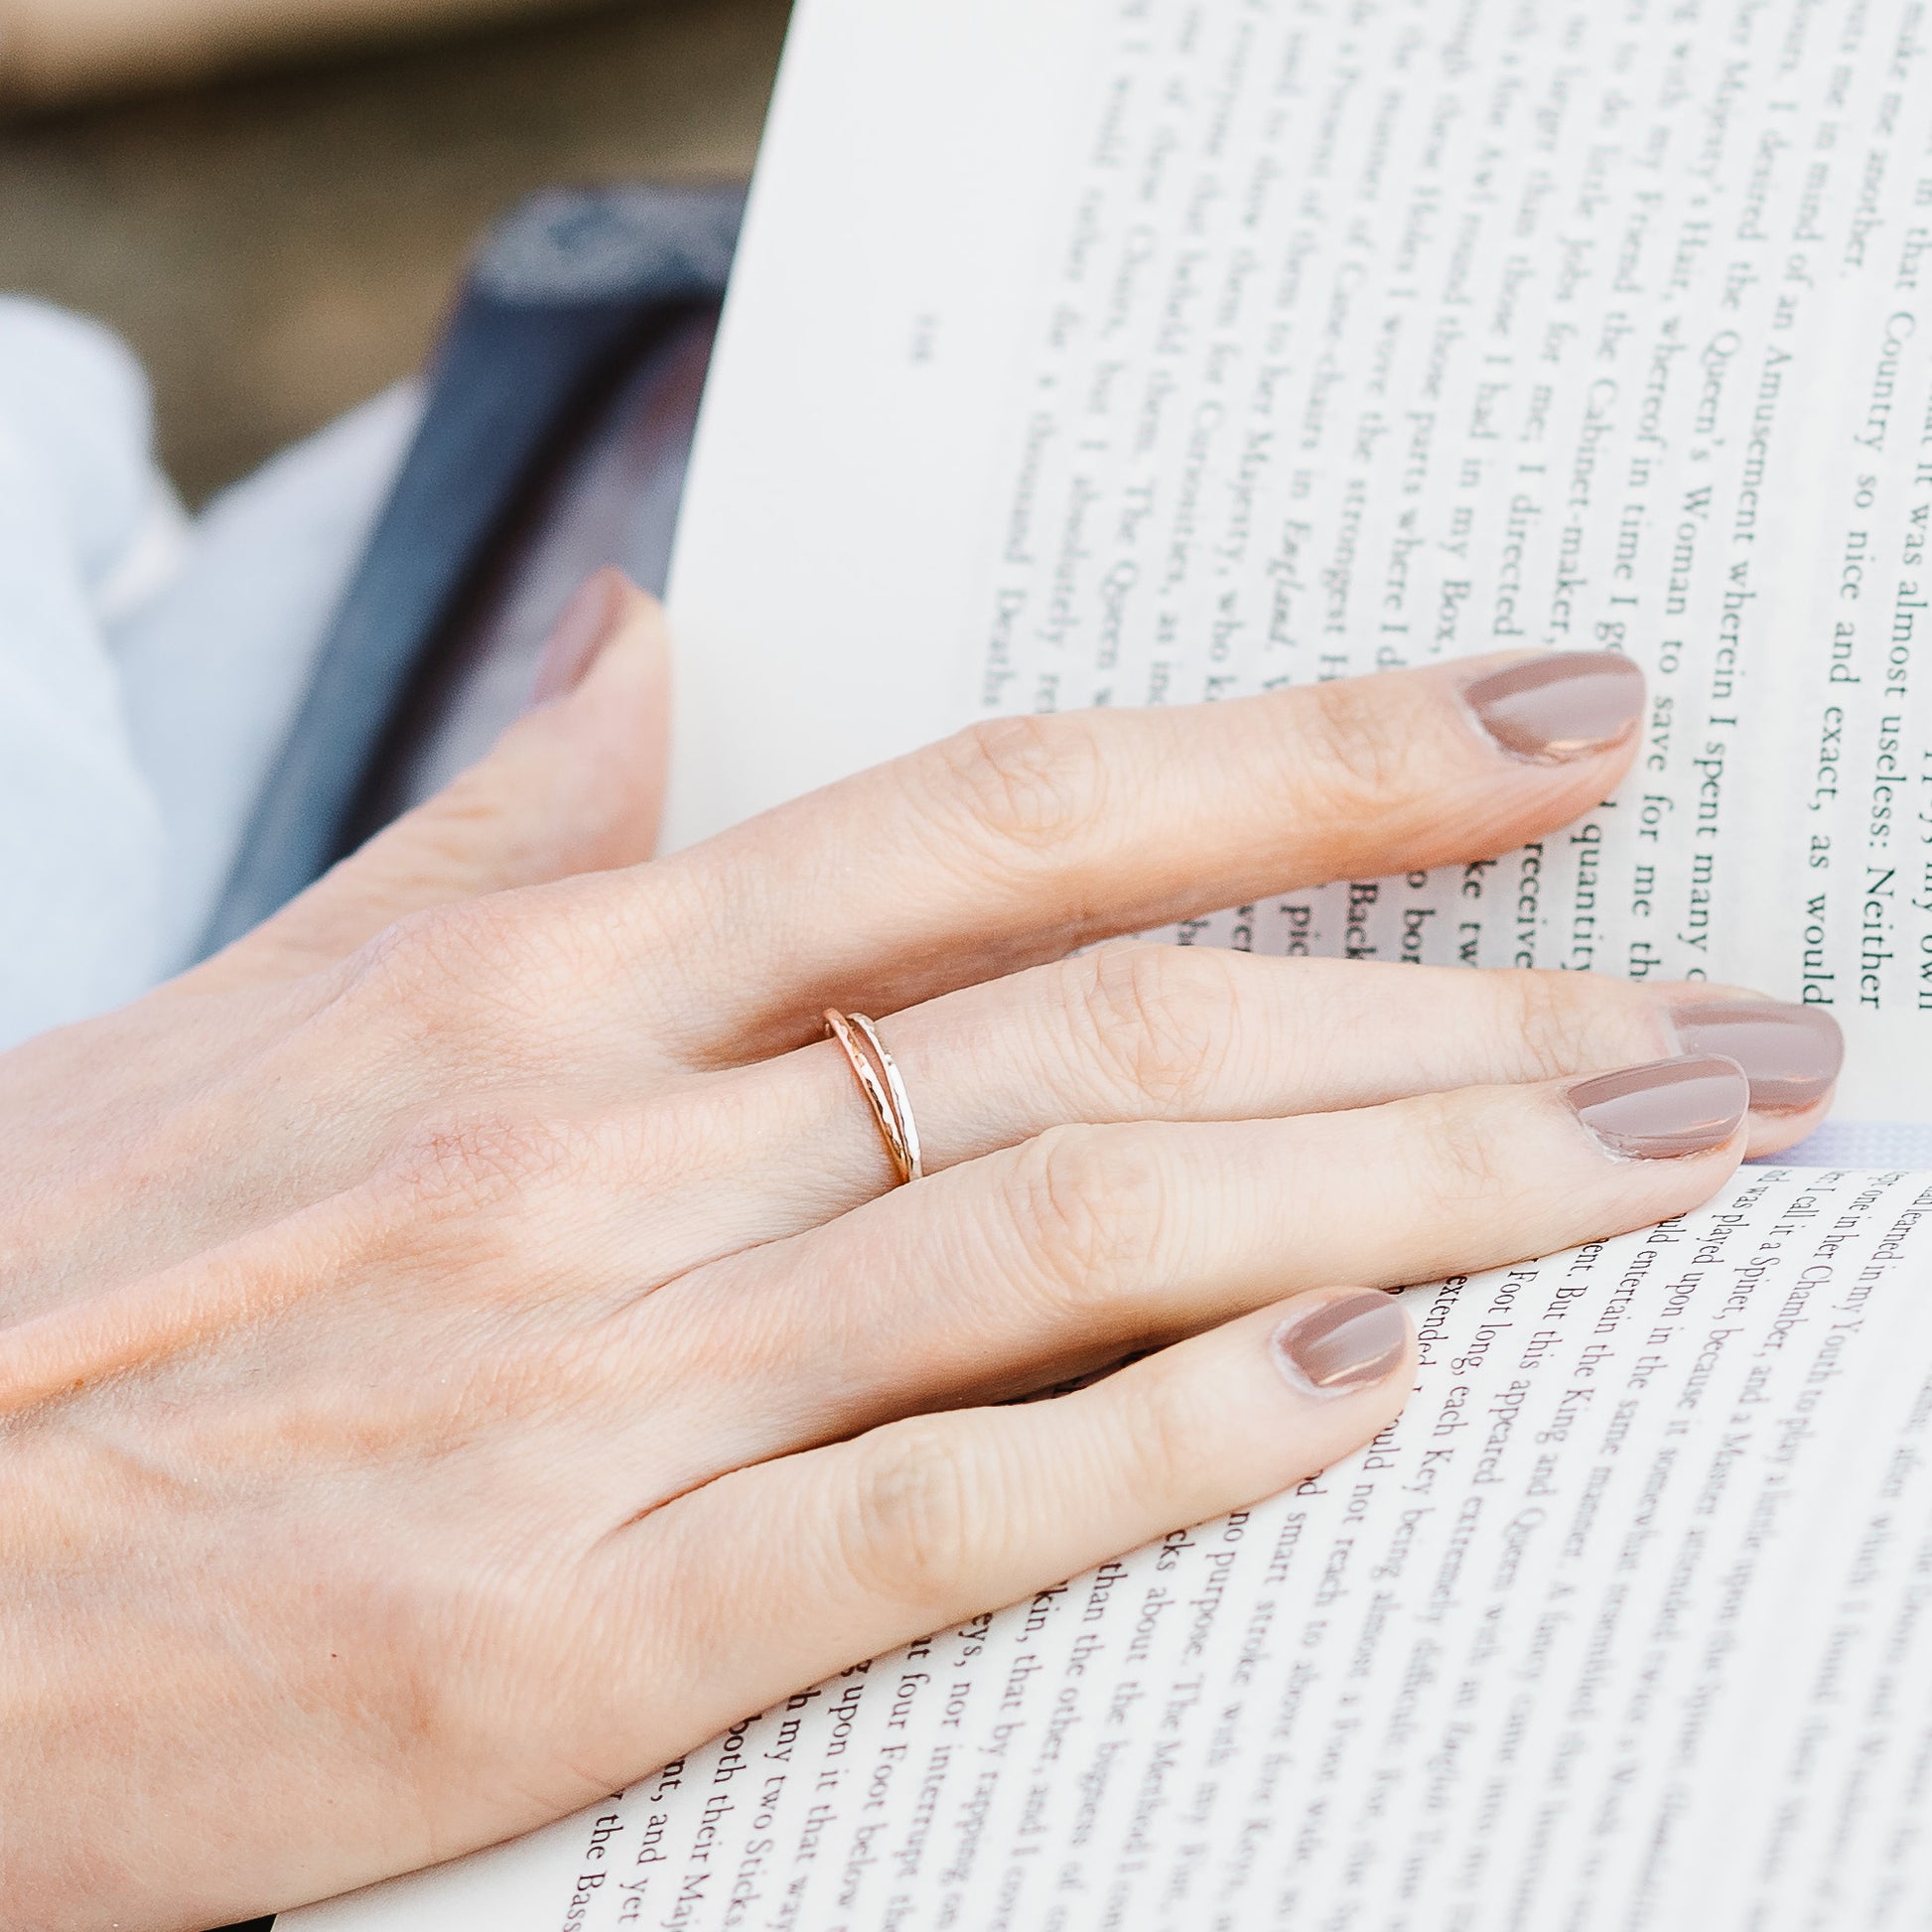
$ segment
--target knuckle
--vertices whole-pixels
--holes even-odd
[[[575,924],[540,893],[509,893],[409,913],[368,943],[352,964],[345,998],[353,1015],[370,1008],[390,1031],[406,1029],[410,1047],[436,1064],[508,1068],[540,1066],[555,1047],[555,1015],[571,1010],[572,988],[580,993],[590,976],[589,963],[574,946]]]
[[[1199,1377],[1182,1374],[1173,1363],[1156,1361],[1136,1369],[1137,1380],[1127,1436],[1136,1458],[1135,1480],[1138,1491],[1149,1499],[1180,1501],[1189,1496],[1202,1469],[1212,1460],[1202,1452],[1212,1440],[1217,1420],[1211,1390]]]
[[[472,1040],[484,1023],[497,1022],[496,1001],[489,997],[507,977],[503,955],[508,937],[499,910],[483,900],[468,904],[440,906],[407,914],[369,941],[353,963],[352,994],[389,1012],[411,1028],[425,1044],[445,1047],[456,1037]]]
[[[584,1130],[576,1124],[538,1111],[489,1110],[430,1118],[409,1130],[383,1167],[389,1192],[399,1197],[407,1210],[433,1220],[477,1215],[511,1204],[527,1208],[538,1195],[579,1178],[594,1157]]]
[[[1237,991],[1227,959],[1215,951],[1152,944],[1108,948],[1067,965],[1069,1003],[1078,1037],[1103,1067],[1161,1109],[1181,1112],[1217,1087],[1232,1049]]]
[[[1392,714],[1386,691],[1375,688],[1379,679],[1336,679],[1303,688],[1308,701],[1303,741],[1296,751],[1316,776],[1326,802],[1341,811],[1372,812],[1411,788],[1407,780],[1413,747],[1398,718]]]
[[[1574,1069],[1581,1059],[1580,1049],[1589,1034],[1587,1002],[1596,989],[1584,983],[1584,976],[1510,969],[1502,986],[1504,1023],[1510,1030],[1506,1062],[1521,1065],[1527,1077],[1552,1077]]]
[[[1492,1118],[1465,1098],[1452,1093],[1428,1096],[1411,1104],[1417,1112],[1412,1125],[1414,1158],[1421,1171],[1420,1194],[1432,1216],[1450,1226],[1461,1225],[1472,1208],[1492,1204],[1505,1192],[1506,1167]]]
[[[639,958],[670,961],[695,947],[732,944],[736,934],[731,917],[744,882],[722,878],[710,853],[680,854],[624,876],[621,892],[613,893],[607,883],[583,882],[597,896],[591,903],[592,925],[619,937],[619,948],[611,964],[620,971]]]
[[[979,722],[935,750],[937,808],[941,829],[951,832],[962,823],[1001,854],[1035,853],[1076,842],[1104,818],[1107,806],[1106,764],[1091,723],[1082,717],[1043,718],[1023,716]]]
[[[340,1564],[324,1587],[336,1600],[335,1606],[370,1639],[347,1666],[392,1750],[404,1761],[437,1762],[461,1734],[464,1725],[450,1688],[462,1680],[449,1660],[472,1657],[485,1648],[479,1605],[470,1591],[459,1593],[417,1571],[401,1576],[366,1561]]]
[[[923,1607],[944,1608],[970,1594],[995,1513],[987,1508],[972,1456],[956,1425],[933,1418],[917,1418],[877,1431],[856,1446],[850,1485],[841,1519],[840,1557],[849,1575],[870,1595]]]
[[[423,908],[403,915],[370,940],[358,957],[359,978],[379,982],[383,987],[423,998],[442,993],[450,984],[463,982],[488,955],[492,940],[502,940],[501,921],[496,904],[485,899]]]
[[[1057,1127],[1037,1137],[1015,1163],[1011,1211],[1033,1273],[1076,1319],[1117,1299],[1156,1251],[1160,1233],[1162,1191],[1157,1168],[1134,1130]]]

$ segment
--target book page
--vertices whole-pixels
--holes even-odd
[[[1922,653],[1932,477],[1932,106],[1920,0],[1519,1],[806,0],[788,59],[697,452],[672,593],[684,681],[672,832],[685,841],[987,713],[1206,698],[1512,645],[1625,648],[1651,673],[1654,705],[1632,782],[1579,827],[1490,867],[1295,896],[1175,936],[1276,950],[1737,979],[1831,1007],[1853,1037],[1849,1108],[1873,1124],[1923,1118],[1932,927],[1932,747]],[[296,1932],[904,1932],[1086,1927],[1780,1928],[1918,1925],[1932,1912],[1931,1173],[1755,1170],[1699,1216],[1533,1265],[1412,1293],[1426,1353],[1415,1403],[1372,1449],[1311,1484],[822,1685],[539,1839],[284,1920]]]
[[[1932,996],[1932,71],[1919,0],[1625,6],[1046,0],[1027,8],[811,0],[772,131],[694,476],[672,594],[693,713],[681,744],[674,827],[687,838],[985,713],[1191,701],[1504,647],[1613,647],[1644,663],[1654,692],[1637,769],[1617,797],[1577,827],[1490,866],[1331,889],[1241,909],[1183,936],[1268,950],[1734,980],[1830,1007],[1852,1035],[1848,1118],[1922,1120]]]
[[[1165,1542],[797,1696],[540,1841],[282,1920],[286,1932],[391,1932],[461,1923],[473,1932],[995,1932],[1069,1927],[1755,1928],[1918,1926],[1932,1913],[1932,1174],[1757,1170],[1698,1215],[1534,1264],[1409,1293],[1423,1342],[1417,1397],[1370,1449],[1292,1493]]]

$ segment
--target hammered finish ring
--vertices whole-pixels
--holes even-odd
[[[909,1099],[899,1069],[881,1039],[875,1021],[863,1015],[848,1016],[836,1010],[827,1010],[823,1016],[826,1035],[839,1043],[873,1112],[900,1185],[923,1178],[920,1142]]]

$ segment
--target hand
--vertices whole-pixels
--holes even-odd
[[[0,1062],[0,1157],[10,1177],[0,1314],[0,1917],[8,1927],[200,1927],[328,1894],[520,1832],[611,1792],[795,1688],[1317,1470],[1387,1425],[1412,1384],[1411,1332],[1385,1288],[1515,1260],[1680,1213],[1819,1117],[1836,1063],[1829,1029],[1791,1008],[1591,978],[1387,968],[1088,942],[1290,888],[1498,854],[1602,798],[1630,756],[1641,683],[1613,661],[1487,660],[1197,709],[1002,723],[833,788],[678,857],[647,866],[664,664],[652,613],[622,599],[617,634],[575,693],[531,717],[486,765],[232,952],[121,1014],[37,1041]],[[879,1013],[916,1108],[931,1177],[899,1189],[841,1050],[817,1038],[825,1006]],[[1075,1395],[986,1406],[1144,1353]]]

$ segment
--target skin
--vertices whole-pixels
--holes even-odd
[[[1162,714],[1106,714],[984,728],[654,865],[666,661],[656,612],[636,598],[582,684],[517,727],[490,760],[231,952],[130,1008],[0,1058],[0,1893],[7,1925],[186,1931],[330,1894],[519,1833],[629,1783],[751,1712],[845,1666],[1301,1479],[1385,1428],[1411,1388],[1412,1354],[1373,1384],[1323,1395],[1277,1365],[1283,1318],[1343,1292],[1491,1267],[1683,1213],[1719,1187],[1742,1156],[1797,1140],[1817,1113],[1748,1121],[1724,1148],[1679,1160],[1616,1159],[1578,1123],[1565,1081],[1671,1053],[1670,989],[1600,979],[1276,961],[1095,941],[1285,889],[1495,855],[1572,820],[1616,784],[1629,745],[1550,764],[1511,758],[1475,728],[1457,693],[1480,663]],[[930,1178],[898,1190],[864,1099],[817,1019],[827,1004],[878,1014],[918,1108]],[[1134,1353],[1134,1366],[1049,1402],[989,1406]]]

